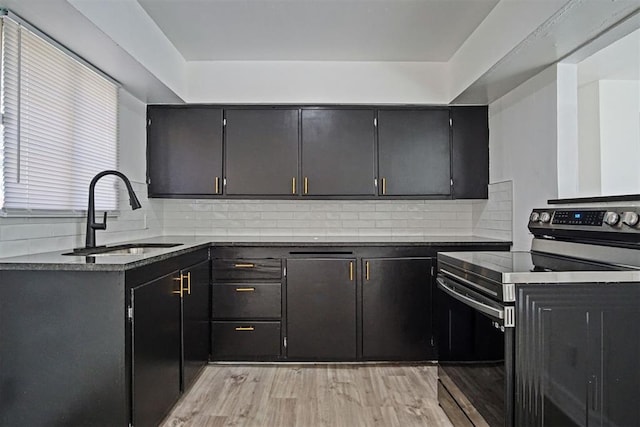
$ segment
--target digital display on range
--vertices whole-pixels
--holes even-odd
[[[556,210],[553,216],[552,224],[565,225],[592,226],[600,226],[603,224],[604,216],[606,212],[605,210]]]

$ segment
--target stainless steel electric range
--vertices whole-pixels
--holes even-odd
[[[438,254],[438,266],[436,311],[438,332],[439,364],[438,400],[454,425],[527,426],[579,426],[596,425],[627,426],[640,424],[640,263],[640,207],[614,208],[549,208],[532,210],[528,224],[533,238],[530,252],[459,252]]]

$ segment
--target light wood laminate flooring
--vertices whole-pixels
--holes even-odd
[[[199,379],[164,421],[161,427],[196,426],[259,426],[288,427],[343,426],[347,427],[366,426],[439,426],[448,427],[452,426],[437,402],[436,390],[437,367],[429,365],[358,364],[233,365],[217,364],[207,366]]]

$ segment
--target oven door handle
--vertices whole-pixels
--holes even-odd
[[[447,285],[442,278],[436,278],[437,282],[439,286],[439,288],[455,299],[479,311],[497,319],[504,320],[505,316],[504,310],[500,310],[469,297],[458,292],[453,288]]]
[[[444,268],[440,268],[441,273],[455,281],[459,281],[471,287],[482,291],[487,292],[495,296],[498,296],[498,293],[490,290],[460,276],[450,272]]]

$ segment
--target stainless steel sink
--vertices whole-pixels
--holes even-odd
[[[164,249],[181,245],[183,243],[138,243],[136,244],[125,244],[113,246],[106,246],[87,248],[76,248],[73,252],[65,253],[62,255],[75,256],[116,256],[139,255],[149,254],[160,251]]]

